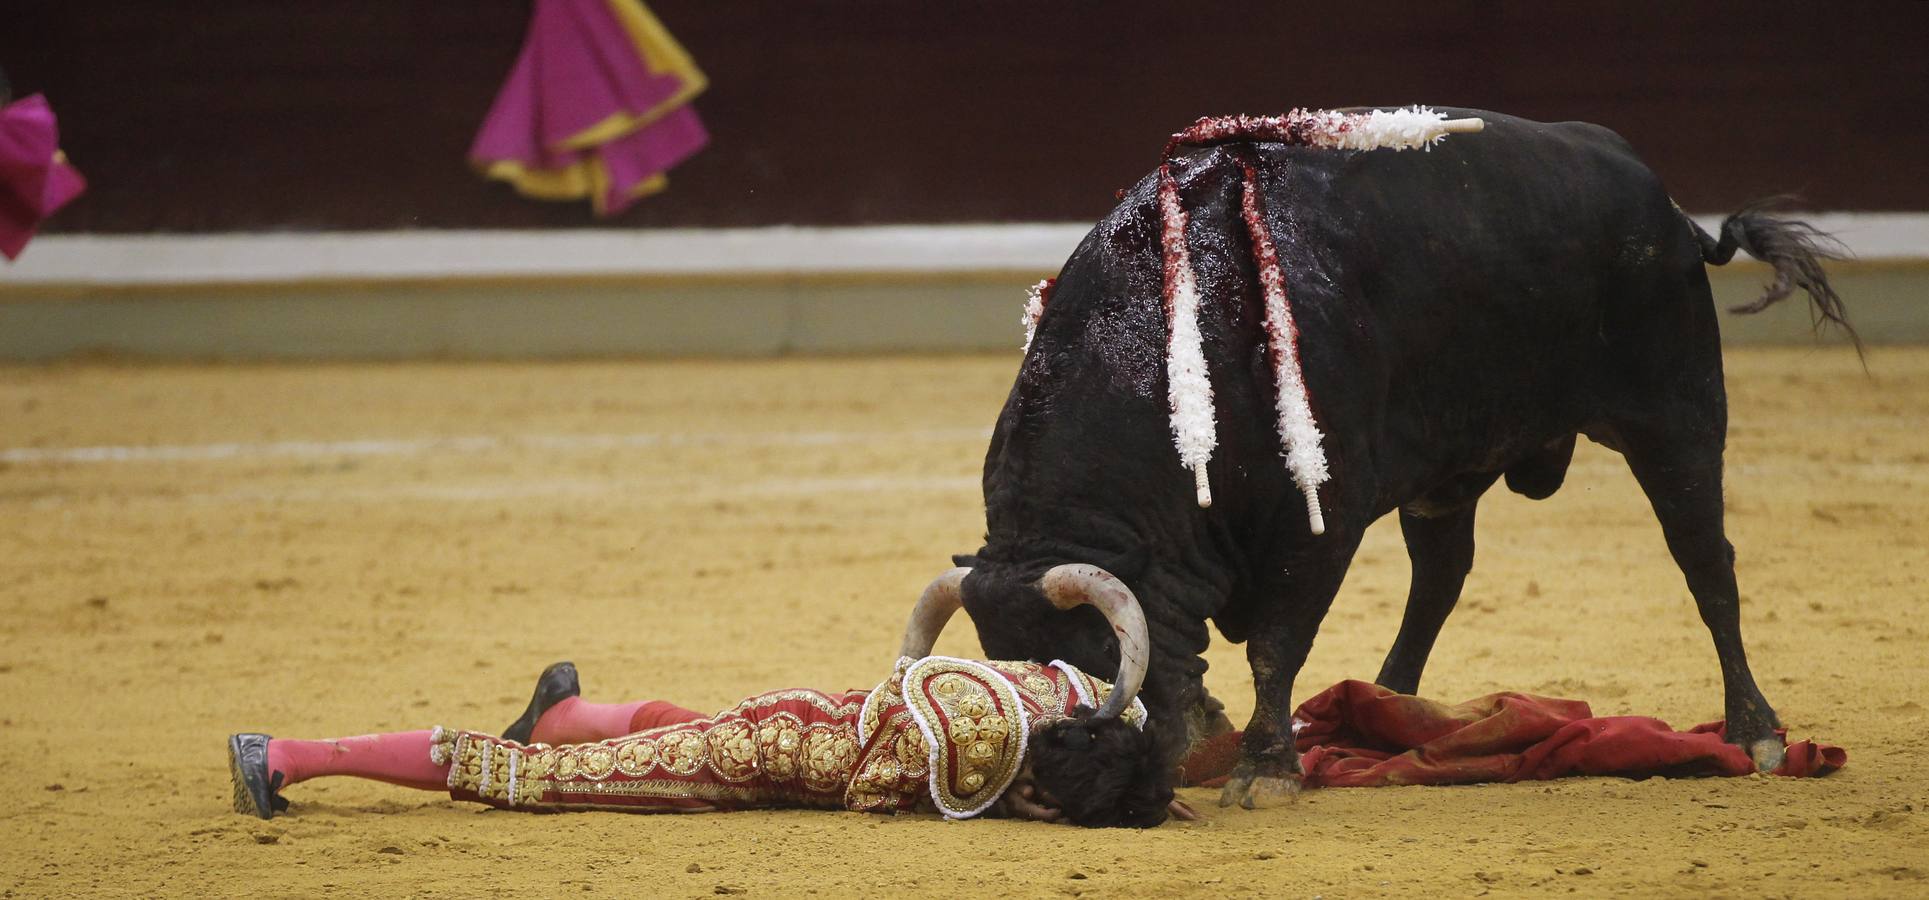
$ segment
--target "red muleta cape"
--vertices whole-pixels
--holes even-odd
[[[1496,693],[1455,705],[1402,694],[1365,682],[1348,679],[1304,702],[1294,714],[1305,787],[1350,787],[1530,781],[1580,775],[1639,777],[1738,776],[1755,772],[1747,751],[1723,741],[1723,721],[1677,732],[1660,719],[1635,716],[1594,717],[1588,703],[1512,692]],[[1787,745],[1786,759],[1772,774],[1796,777],[1823,776],[1847,764],[1845,749],[1801,740]],[[1187,784],[1209,786],[1220,781],[1236,757],[1239,732],[1220,736],[1194,752],[1185,766]]]

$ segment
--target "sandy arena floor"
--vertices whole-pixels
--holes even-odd
[[[1324,790],[1258,813],[1212,808],[1213,791],[1187,792],[1208,820],[1139,833],[815,811],[672,817],[505,814],[384,785],[340,780],[292,788],[293,814],[265,823],[230,812],[223,740],[238,729],[311,737],[445,725],[496,729],[514,717],[546,662],[575,659],[592,700],[661,696],[712,709],[766,688],[871,686],[885,673],[912,597],[983,529],[976,482],[984,441],[1015,366],[1015,357],[650,363],[329,365],[288,367],[79,365],[0,370],[0,736],[1,887],[7,896],[200,894],[221,896],[862,894],[1434,896],[1555,892],[1767,896],[1922,896],[1929,891],[1929,623],[1923,619],[1929,498],[1929,349],[1878,349],[1866,378],[1846,350],[1733,351],[1729,508],[1754,669],[1794,733],[1847,746],[1850,767],[1826,780],[1576,780],[1513,786]],[[1541,505],[1498,492],[1483,507],[1477,565],[1433,660],[1425,691],[1454,701],[1505,688],[1584,698],[1600,712],[1655,714],[1683,727],[1721,714],[1714,651],[1636,485],[1613,453],[1584,443],[1564,491]],[[1370,534],[1300,683],[1300,697],[1343,677],[1372,677],[1394,632],[1408,573],[1396,526],[1384,521]],[[1215,646],[1210,683],[1240,722],[1251,706],[1240,648]],[[968,629],[955,627],[939,651],[976,655]]]

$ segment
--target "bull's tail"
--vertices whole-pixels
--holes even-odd
[[[1728,263],[1738,249],[1772,266],[1776,275],[1759,299],[1729,308],[1730,313],[1755,314],[1788,297],[1798,287],[1808,295],[1817,330],[1829,322],[1845,330],[1860,356],[1864,350],[1859,336],[1848,320],[1845,307],[1822,266],[1823,261],[1849,258],[1848,250],[1837,239],[1804,221],[1774,218],[1768,212],[1787,203],[1790,198],[1776,197],[1753,202],[1724,220],[1718,241],[1689,219],[1705,262],[1716,266]]]

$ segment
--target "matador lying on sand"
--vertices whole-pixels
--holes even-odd
[[[929,591],[918,601],[894,673],[872,690],[831,693],[802,689],[768,692],[710,717],[661,701],[601,704],[582,701],[574,665],[557,662],[542,673],[527,710],[499,736],[443,728],[319,741],[275,739],[255,732],[233,735],[229,744],[235,810],[268,818],[288,807],[279,790],[317,776],[346,775],[373,779],[509,809],[548,811],[603,809],[643,812],[692,812],[793,806],[878,812],[937,811],[951,819],[991,814],[1092,826],[1153,827],[1173,816],[1196,817],[1173,796],[1171,775],[1159,759],[1143,705],[1134,696],[1143,678],[1147,644],[1143,617],[1100,583],[1065,604],[1091,603],[1112,619],[1122,647],[1119,690],[1062,662],[976,661],[929,655],[938,632],[957,607],[956,592]]]

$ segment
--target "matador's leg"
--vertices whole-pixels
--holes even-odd
[[[581,699],[577,672],[570,662],[559,662],[548,667],[539,677],[530,702],[521,717],[502,732],[501,737],[521,743],[571,744],[606,740],[665,725],[678,724],[704,718],[702,714],[662,701],[638,701],[610,704],[590,703]]]
[[[280,774],[282,787],[317,777],[335,775],[360,777],[418,789],[442,790],[446,787],[447,765],[430,762],[431,731],[421,730],[323,740],[270,739],[267,748],[268,769],[271,775]]]
[[[412,788],[438,791],[457,787],[451,777],[450,746],[439,747],[435,731],[414,731],[325,740],[274,739],[264,734],[238,734],[230,737],[230,764],[236,810],[269,819],[288,804],[279,795],[280,789],[316,777],[336,775],[366,778]],[[562,745],[591,744],[665,726],[708,720],[701,714],[660,700],[601,705],[580,700],[574,667],[561,662],[542,673],[528,712],[510,728],[525,731],[506,742],[478,735],[475,739],[517,748],[530,741]],[[684,809],[709,807],[716,798],[664,797],[666,804]],[[467,799],[506,803],[508,798],[489,795],[486,780]]]
[[[432,761],[433,732],[427,730],[313,741],[277,739],[258,733],[235,734],[229,740],[229,758],[235,810],[268,819],[288,805],[279,795],[280,788],[327,774],[366,778],[418,789],[442,791],[446,785],[449,763]]]
[[[540,743],[555,744],[589,743],[616,738],[665,725],[679,724],[709,717],[665,701],[640,701],[611,704],[590,703],[577,698],[570,698],[558,703],[540,717],[533,731],[533,740]]]

